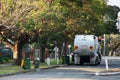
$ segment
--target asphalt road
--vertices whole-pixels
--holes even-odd
[[[102,63],[100,65],[96,66],[92,66],[88,64],[87,64],[80,66],[72,65],[61,67],[50,69],[42,70],[35,72],[31,72],[27,73],[19,74],[14,75],[5,77],[1,77],[0,80],[120,80],[120,75],[116,75],[102,76],[98,76],[94,74],[97,72],[103,70],[105,70],[105,65],[103,60]],[[120,60],[110,60],[109,63],[110,68],[120,68]]]

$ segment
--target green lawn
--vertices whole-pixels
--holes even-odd
[[[0,74],[10,74],[18,72],[24,71],[26,70],[23,70],[21,66],[0,66]],[[51,59],[50,64],[51,65],[47,65],[47,61],[45,59],[45,63],[40,63],[39,67],[40,66],[39,68],[46,68],[58,65],[62,63],[61,59],[59,62],[59,64],[57,64],[57,61],[53,59]],[[31,65],[31,69],[34,69],[34,65],[32,63]],[[0,65],[2,65],[1,63]]]
[[[9,74],[22,71],[24,70],[19,66],[0,66],[0,74]]]

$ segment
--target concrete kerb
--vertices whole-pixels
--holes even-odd
[[[0,77],[9,76],[19,74],[31,72],[36,72],[42,70],[55,68],[64,66],[68,66],[66,65],[55,65],[57,66],[53,66],[46,68],[42,68],[40,69],[41,68],[37,69],[24,70],[19,72],[7,74],[4,74],[0,75]],[[106,71],[100,71],[95,73],[96,76],[103,76],[116,75],[120,75],[120,71],[116,72],[118,71],[111,70],[113,71],[109,70],[104,70]]]
[[[115,75],[120,75],[120,72],[113,72],[109,73],[111,72],[107,73],[101,73],[97,72],[94,74],[98,76],[102,76]]]
[[[25,73],[31,72],[35,72],[46,69],[50,69],[60,67],[65,66],[67,65],[55,65],[57,66],[53,66],[46,68],[41,68],[35,69],[25,70],[18,72],[6,74],[0,74],[0,77],[10,76],[13,75]]]
[[[118,71],[111,70],[113,71],[109,70],[104,70],[106,71],[100,71],[95,73],[95,75],[99,76],[103,76],[116,75],[120,75],[120,71],[116,72]]]

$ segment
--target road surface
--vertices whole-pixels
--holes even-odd
[[[94,74],[97,72],[103,70],[105,70],[105,64],[103,60],[102,63],[100,65],[96,66],[91,66],[88,64],[87,64],[80,66],[72,65],[61,67],[51,69],[41,70],[36,72],[32,72],[20,74],[12,75],[13,76],[0,77],[0,80],[118,80],[120,79],[120,75],[116,75],[102,76],[98,76]],[[120,60],[110,60],[109,63],[110,68],[119,68],[120,66]]]

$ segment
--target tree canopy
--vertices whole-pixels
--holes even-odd
[[[119,8],[117,7],[107,5],[106,0],[1,0],[0,5],[0,33],[4,41],[12,47],[14,51],[20,51],[18,52],[13,52],[16,53],[17,57],[15,56],[16,59],[20,57],[17,56],[21,56],[21,50],[25,43],[31,43],[39,41],[42,45],[46,46],[55,41],[59,42],[60,47],[64,41],[66,44],[66,46],[71,43],[74,38],[74,35],[77,34],[90,34],[101,35],[105,33],[113,32],[113,28],[115,33],[116,32],[115,27],[115,23],[116,22],[112,21],[116,19],[116,15],[119,10]],[[108,20],[109,18],[109,21],[105,22],[106,18]],[[110,31],[107,30],[109,29]]]

